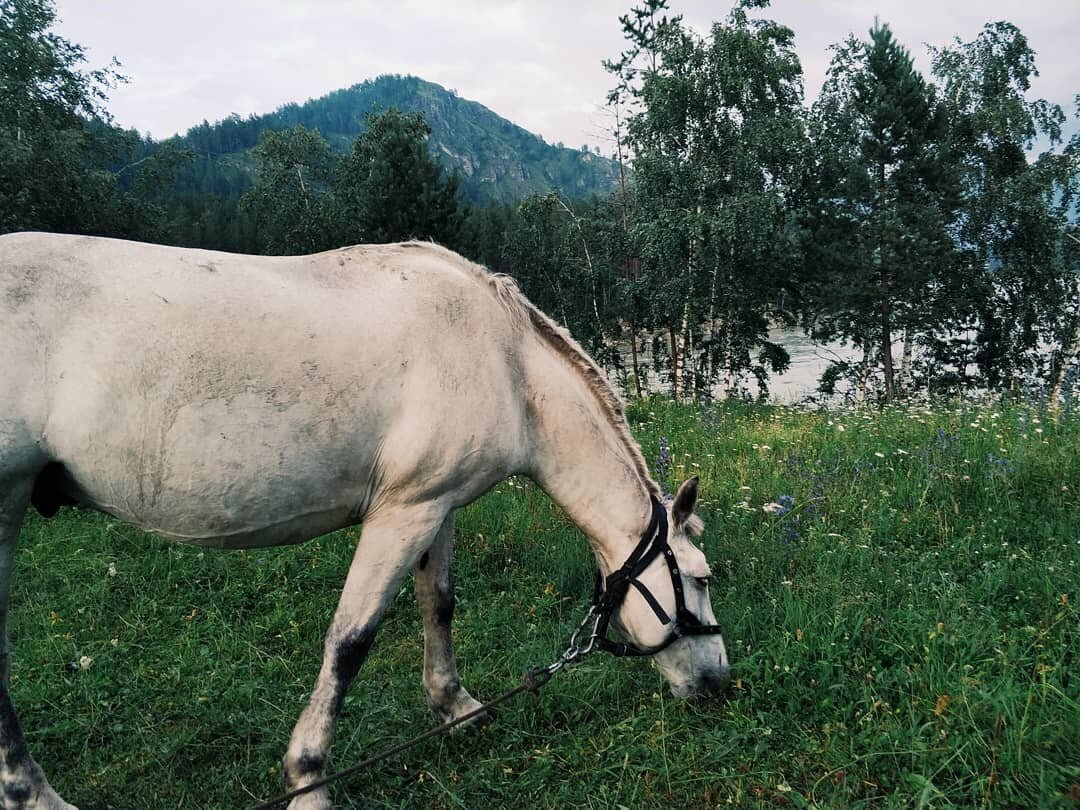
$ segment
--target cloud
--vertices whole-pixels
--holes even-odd
[[[88,47],[91,66],[104,65],[115,54],[132,80],[111,93],[109,106],[118,123],[165,137],[207,119],[267,112],[287,102],[300,102],[384,73],[411,73],[454,89],[528,129],[571,146],[603,141],[604,117],[597,112],[613,83],[600,61],[616,57],[625,48],[618,17],[628,12],[634,0],[456,0],[452,3],[429,0],[330,0],[302,3],[291,0],[190,0],[184,5],[158,5],[150,15],[143,0],[57,0],[61,34]],[[764,13],[793,28],[805,72],[808,101],[817,95],[829,60],[828,46],[853,31],[862,37],[878,16],[889,23],[923,70],[929,69],[923,42],[945,45],[955,33],[970,40],[988,19],[1011,19],[1021,27],[1037,51],[1041,75],[1032,93],[1072,108],[1072,96],[1080,86],[1080,60],[1075,60],[1075,32],[1080,30],[1080,5],[1073,0],[1042,0],[1020,5],[1011,0],[964,2],[881,0],[873,7],[860,0],[776,0]],[[674,13],[682,13],[699,32],[707,32],[713,20],[726,17],[729,5],[704,0],[670,0]]]

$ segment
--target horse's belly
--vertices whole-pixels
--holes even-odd
[[[77,499],[148,530],[184,542],[227,547],[245,547],[296,543],[359,521],[369,504],[375,454],[363,438],[365,426],[360,415],[336,410],[333,417],[300,401],[288,407],[267,407],[264,394],[242,394],[230,398],[169,406],[168,400],[134,402],[118,408],[122,418],[100,425],[96,431],[69,436],[57,455],[73,481]],[[348,428],[359,420],[361,431]]]
[[[268,525],[252,525],[245,528],[232,524],[226,528],[215,529],[213,524],[193,524],[194,533],[179,533],[175,530],[159,528],[153,525],[140,525],[143,529],[176,542],[203,547],[227,549],[245,549],[297,544],[356,523],[349,514],[337,510],[330,512],[303,515]]]

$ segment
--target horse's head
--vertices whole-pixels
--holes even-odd
[[[729,666],[724,643],[718,629],[709,597],[710,569],[703,553],[690,538],[702,534],[703,522],[692,512],[696,503],[698,478],[694,477],[681,486],[676,496],[661,507],[666,514],[655,516],[657,553],[648,553],[641,562],[653,557],[642,570],[631,577],[620,606],[613,612],[613,622],[623,635],[633,642],[623,654],[649,654],[669,682],[673,694],[682,697],[723,689],[729,681]]]

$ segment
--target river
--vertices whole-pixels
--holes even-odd
[[[770,401],[788,404],[798,402],[815,393],[820,376],[832,360],[858,360],[861,352],[849,346],[844,346],[837,342],[817,343],[811,341],[799,328],[777,328],[770,331],[769,339],[785,348],[792,360],[789,368],[784,374],[770,374],[769,383]],[[667,392],[670,385],[666,377],[660,377],[653,368],[651,353],[647,345],[639,355],[639,364],[646,371],[649,390]],[[632,363],[628,345],[621,348],[625,368],[630,370]],[[719,385],[713,394],[718,397],[724,397],[723,388]],[[756,382],[750,385],[751,391],[756,391]]]

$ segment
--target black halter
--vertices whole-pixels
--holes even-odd
[[[668,541],[668,524],[666,508],[652,496],[652,517],[640,541],[623,565],[604,580],[598,572],[593,599],[593,612],[598,617],[593,636],[596,647],[617,656],[650,656],[666,648],[680,638],[690,636],[720,634],[721,628],[717,625],[705,625],[686,607],[683,585],[677,561]],[[652,647],[639,647],[629,642],[615,642],[607,638],[608,625],[616,608],[623,602],[631,586],[635,587],[652,609],[663,625],[672,624],[672,629],[664,641]],[[663,554],[670,573],[675,599],[675,619],[669,616],[652,593],[637,579],[659,554]]]

